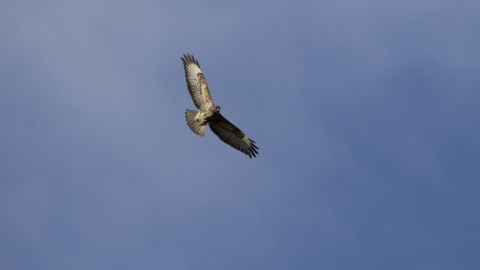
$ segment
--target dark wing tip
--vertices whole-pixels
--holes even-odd
[[[200,66],[198,62],[194,57],[193,54],[191,56],[187,51],[187,54],[183,54],[183,57],[181,57],[182,61],[185,64],[183,65],[190,63],[196,64],[199,68]]]
[[[250,158],[255,157],[259,154],[257,150],[258,149],[259,149],[255,144],[255,142],[253,140],[249,139],[251,144],[250,148],[249,148],[247,153],[246,153]]]

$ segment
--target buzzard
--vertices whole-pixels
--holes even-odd
[[[249,139],[243,132],[220,114],[220,106],[214,105],[209,92],[207,83],[198,63],[194,56],[187,53],[181,58],[184,65],[185,75],[188,89],[194,104],[200,111],[186,109],[185,115],[187,123],[190,129],[196,134],[203,137],[208,123],[211,130],[225,143],[247,155],[251,158],[256,156],[258,148],[253,140]]]

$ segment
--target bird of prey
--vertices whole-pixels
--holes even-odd
[[[214,105],[209,92],[207,83],[198,63],[194,56],[187,53],[181,58],[184,66],[186,80],[188,89],[194,104],[200,110],[186,110],[185,115],[187,123],[190,129],[196,134],[203,138],[207,123],[213,132],[225,143],[247,155],[251,158],[256,156],[258,147],[256,146],[254,141],[249,138],[238,128],[220,114],[220,106]]]

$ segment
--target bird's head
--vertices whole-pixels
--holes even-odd
[[[215,112],[220,112],[220,108],[221,110],[220,106],[215,106]]]

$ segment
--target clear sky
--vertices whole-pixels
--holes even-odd
[[[322,1],[100,1],[23,1],[3,0],[0,6],[0,269],[390,269],[480,269],[480,1],[411,0],[379,1],[330,0]],[[222,108],[222,114],[258,143],[260,155],[253,160],[220,141],[208,128],[204,139],[190,131],[184,118],[184,109],[194,109],[185,81],[181,55],[188,52],[195,55],[208,82],[213,101]]]

